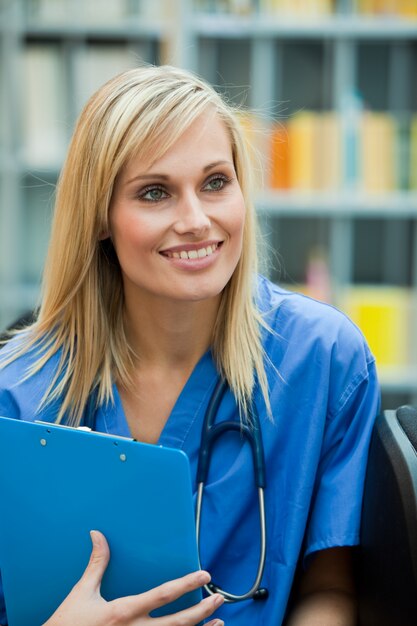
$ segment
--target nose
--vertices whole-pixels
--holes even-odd
[[[210,220],[205,211],[202,203],[193,190],[183,195],[179,200],[177,206],[177,211],[175,225],[175,229],[178,234],[193,234],[200,236],[210,229],[211,224]]]

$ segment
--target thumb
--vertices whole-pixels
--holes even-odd
[[[110,556],[110,550],[106,539],[102,533],[98,531],[92,530],[90,534],[93,546],[89,562],[80,581],[96,591],[100,588],[102,578],[108,564]]]

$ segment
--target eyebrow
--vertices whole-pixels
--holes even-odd
[[[144,174],[140,174],[130,179],[125,183],[128,185],[134,182],[141,180],[157,179],[164,180],[169,180],[170,176],[160,173],[154,173]],[[203,168],[203,174],[210,170],[221,165],[227,165],[234,166],[233,162],[226,160],[221,160],[210,163]]]

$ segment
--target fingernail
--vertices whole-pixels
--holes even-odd
[[[216,607],[219,606],[224,603],[224,597],[220,594],[216,594],[212,597],[214,598],[214,603]]]
[[[91,530],[90,533],[91,540],[94,547],[95,547],[99,546],[100,542],[100,536],[98,532],[94,530]]]
[[[224,622],[221,620],[216,620],[213,624],[213,626],[224,626]]]
[[[209,581],[210,583],[211,578],[209,573],[205,571],[199,571],[197,577],[198,582],[202,584],[207,584]]]

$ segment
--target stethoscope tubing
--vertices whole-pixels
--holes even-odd
[[[215,584],[204,585],[206,592],[210,595],[220,593],[224,598],[226,603],[234,603],[251,599],[257,599],[257,594],[261,592],[259,598],[265,597],[266,590],[261,590],[260,586],[265,566],[266,558],[266,521],[265,514],[264,491],[262,487],[258,488],[260,524],[260,554],[257,572],[255,580],[251,588],[245,594],[233,594],[222,589]],[[196,532],[198,551],[199,554],[200,538],[201,517],[202,509],[202,502],[204,487],[204,483],[199,483],[197,490],[196,513]]]
[[[225,379],[219,379],[211,397],[205,416],[202,431],[197,472],[196,528],[198,553],[200,556],[200,534],[202,511],[202,506],[204,487],[207,479],[212,450],[217,439],[227,432],[236,431],[246,438],[251,447],[253,460],[255,481],[258,491],[260,530],[260,551],[258,567],[254,583],[250,589],[244,594],[233,594],[222,589],[217,584],[210,583],[204,587],[209,594],[220,593],[225,598],[225,602],[232,603],[252,599],[265,599],[268,594],[267,589],[261,589],[260,585],[266,563],[266,523],[264,489],[266,485],[264,452],[259,417],[255,404],[252,402],[248,413],[247,424],[235,421],[227,420],[215,423],[216,416],[222,399],[228,387]]]
[[[259,417],[255,404],[252,403],[248,411],[247,424],[240,421],[226,420],[215,423],[217,413],[224,395],[228,387],[227,383],[224,379],[220,378],[217,383],[210,400],[205,416],[202,431],[197,471],[196,528],[197,545],[198,553],[200,560],[200,535],[204,486],[207,480],[213,446],[219,437],[227,432],[234,431],[238,432],[247,440],[251,447],[254,469],[254,478],[258,493],[260,529],[260,548],[259,561],[256,576],[253,584],[247,592],[242,594],[233,594],[222,589],[214,583],[210,583],[204,587],[208,594],[220,593],[225,599],[225,603],[233,603],[251,599],[257,600],[267,598],[268,590],[260,588],[266,560],[266,546],[267,540],[264,489],[266,485],[264,452]],[[96,429],[96,401],[95,394],[92,394],[84,415],[83,426],[92,430]]]

